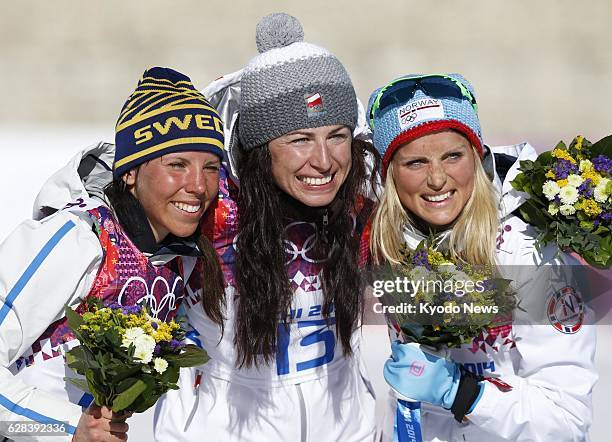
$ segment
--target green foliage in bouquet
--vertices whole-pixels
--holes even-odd
[[[524,219],[538,230],[537,245],[539,247],[547,243],[556,243],[561,250],[575,252],[584,258],[589,264],[601,268],[609,268],[612,264],[612,237],[611,233],[612,207],[612,135],[592,144],[581,136],[577,136],[567,147],[562,141],[551,151],[544,152],[534,161],[520,161],[520,173],[512,182],[512,186],[517,190],[527,193],[530,197],[519,209]]]
[[[82,315],[67,307],[65,311],[68,323],[81,345],[70,350],[66,355],[67,364],[71,369],[86,378],[66,378],[81,389],[92,394],[97,405],[110,407],[115,412],[125,411],[142,412],[154,405],[162,394],[171,389],[178,389],[177,383],[180,367],[189,367],[204,364],[208,359],[206,352],[194,345],[184,345],[185,332],[176,321],[164,322],[150,316],[146,310],[140,306],[126,307],[114,304],[104,307],[98,299],[87,300],[86,308]]]
[[[425,240],[413,252],[404,247],[400,265],[386,267],[387,278],[407,280],[421,283],[417,289],[409,294],[402,292],[386,292],[382,302],[388,306],[413,305],[412,313],[405,308],[399,312],[387,313],[387,320],[397,331],[401,331],[405,340],[429,346],[437,350],[457,347],[469,342],[484,329],[507,323],[511,319],[513,310],[517,305],[516,298],[510,287],[511,281],[495,275],[495,269],[488,266],[475,266],[465,263],[454,262],[449,256],[431,248]]]

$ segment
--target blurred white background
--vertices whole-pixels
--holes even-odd
[[[606,0],[579,2],[564,0],[439,0],[432,2],[381,0],[371,2],[310,0],[275,2],[271,0],[219,2],[191,0],[162,1],[153,0],[89,2],[23,0],[19,2],[4,2],[0,14],[0,154],[0,203],[3,208],[0,223],[0,241],[22,220],[30,216],[33,199],[44,180],[79,150],[100,140],[113,141],[115,120],[122,105],[145,68],[154,65],[169,66],[188,74],[199,89],[222,74],[242,68],[256,52],[254,38],[256,22],[265,14],[282,10],[299,17],[305,29],[305,40],[328,48],[344,63],[352,77],[361,100],[366,103],[371,90],[402,74],[422,72],[461,72],[475,85],[485,141],[490,144],[512,144],[527,139],[540,150],[547,149],[560,140],[570,141],[579,132],[594,141],[612,132],[612,74],[612,3]],[[612,395],[612,357],[608,352],[612,326],[600,326],[597,360],[601,378],[594,392],[595,421],[590,436],[594,442],[609,441],[609,399]],[[365,349],[372,378],[381,398],[385,391],[380,369],[388,352],[384,328],[370,326],[365,329]],[[150,440],[151,413],[132,419],[131,440]]]

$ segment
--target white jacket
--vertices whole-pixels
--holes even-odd
[[[65,381],[63,377],[78,377],[65,364],[64,353],[79,343],[76,339],[52,347],[49,339],[39,339],[52,323],[64,317],[65,305],[76,308],[90,291],[103,259],[103,252],[99,239],[92,229],[93,220],[85,211],[104,204],[101,192],[92,197],[86,190],[79,174],[87,176],[88,187],[96,188],[95,182],[106,183],[111,179],[112,149],[108,144],[100,143],[77,154],[69,163],[46,182],[38,196],[34,208],[34,219],[20,224],[0,246],[0,422],[13,422],[66,423],[63,435],[36,436],[34,440],[64,441],[71,440],[84,406],[91,402],[91,396]],[[153,264],[157,266],[166,262],[172,257],[164,256]],[[0,429],[0,435],[13,439],[10,433],[4,435]],[[89,155],[89,161],[81,161]],[[45,215],[55,210],[49,217]]]
[[[158,441],[193,441],[201,439],[203,428],[209,441],[372,441],[375,433],[374,410],[375,399],[362,362],[359,347],[360,336],[357,331],[352,337],[353,358],[345,358],[337,341],[333,314],[329,324],[322,315],[323,293],[320,276],[322,263],[313,253],[317,236],[315,224],[298,219],[286,222],[284,239],[288,254],[287,271],[293,295],[289,328],[279,327],[277,355],[272,362],[249,368],[235,367],[236,353],[234,341],[236,310],[233,268],[235,261],[235,236],[237,232],[237,206],[223,170],[221,177],[219,199],[216,206],[218,216],[213,243],[222,261],[225,273],[227,307],[224,332],[206,316],[196,295],[187,297],[187,317],[211,359],[204,367],[183,370],[179,381],[180,389],[168,393],[159,403],[156,410],[155,437]],[[202,92],[219,111],[225,123],[226,143],[230,168],[235,170],[234,144],[242,70],[219,78]],[[363,108],[355,135],[366,125]],[[355,224],[365,225],[365,218]]]
[[[519,160],[532,159],[536,156],[535,150],[526,143],[518,145],[493,148],[494,153],[504,153],[517,158],[501,185],[502,200],[500,233],[497,242],[497,260],[504,276],[512,280],[520,300],[520,309],[515,309],[512,324],[491,330],[458,349],[451,350],[450,357],[475,373],[500,379],[512,387],[511,391],[504,392],[492,383],[485,381],[483,394],[466,423],[458,424],[449,411],[423,403],[422,416],[423,439],[429,441],[580,441],[587,440],[591,419],[591,391],[598,377],[594,367],[596,332],[591,312],[566,287],[572,287],[578,295],[583,287],[577,287],[572,271],[560,265],[578,264],[572,257],[558,253],[556,246],[549,245],[537,252],[534,239],[536,232],[531,226],[512,214],[524,201],[526,196],[512,188],[510,182],[518,172]],[[575,312],[581,307],[584,317],[571,319],[571,304],[565,316],[556,309],[563,295],[574,304]],[[422,238],[417,232],[407,232],[406,239],[411,247],[415,247]],[[395,410],[395,398],[390,395],[389,414],[393,417]],[[392,422],[387,421],[385,433],[387,438],[392,431]]]

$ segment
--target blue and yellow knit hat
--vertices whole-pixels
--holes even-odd
[[[483,158],[483,144],[480,124],[477,113],[477,107],[473,86],[460,74],[446,74],[416,75],[412,74],[401,77],[374,91],[369,99],[368,110],[369,123],[373,133],[373,143],[383,158],[383,174],[385,174],[393,155],[398,148],[420,137],[431,133],[450,129],[457,130],[465,136]]]
[[[113,170],[113,175],[115,179],[137,166],[150,160],[168,153],[184,151],[205,151],[223,157],[224,141],[223,125],[217,111],[193,85],[189,77],[168,68],[154,67],[145,71],[136,88],[122,108],[116,127],[115,142],[116,146]]]

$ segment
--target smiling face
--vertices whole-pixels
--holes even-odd
[[[217,155],[207,152],[192,151],[186,152],[170,153],[154,159],[126,173],[123,177],[130,191],[138,200],[143,207],[154,234],[156,242],[160,242],[170,233],[180,237],[187,237],[194,233],[203,214],[218,193],[220,160]]]
[[[455,131],[443,131],[423,136],[404,145],[397,150],[392,159],[393,168],[392,173],[398,195],[403,206],[425,224],[438,231],[452,224],[460,214],[472,194],[475,178],[474,152],[467,138]]]
[[[351,167],[351,152],[352,134],[347,126],[326,126],[310,129],[303,129],[291,132],[269,142],[268,147],[271,156],[273,180],[278,187],[293,198],[310,207],[321,207],[330,204],[333,200],[347,177]]]

